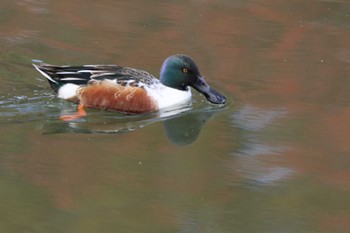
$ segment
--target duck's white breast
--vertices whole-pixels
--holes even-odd
[[[191,98],[192,95],[189,87],[186,91],[183,91],[168,87],[160,83],[156,84],[149,87],[146,86],[144,87],[149,95],[158,103],[159,109],[162,109],[174,106],[175,105],[179,105],[187,103]]]

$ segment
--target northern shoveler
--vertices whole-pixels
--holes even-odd
[[[195,62],[188,56],[179,54],[168,57],[164,62],[161,68],[160,75],[160,81],[146,71],[115,65],[95,65],[73,66],[59,66],[44,64],[33,64],[38,71],[47,78],[51,87],[56,93],[59,98],[66,99],[79,104],[76,117],[68,116],[67,120],[78,118],[85,115],[84,107],[86,107],[131,113],[142,113],[160,110],[174,105],[184,103],[190,100],[191,96],[190,86],[204,95],[208,101],[214,104],[224,104],[226,101],[225,97],[209,86],[201,75]]]

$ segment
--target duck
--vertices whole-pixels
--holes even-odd
[[[193,59],[187,55],[179,54],[175,54],[166,58],[161,67],[159,80],[151,74],[143,70],[117,65],[92,65],[70,66],[60,66],[41,63],[33,65],[48,81],[58,98],[64,99],[78,104],[78,110],[76,114],[67,116],[62,116],[61,119],[66,120],[74,120],[81,117],[86,116],[85,108],[92,108],[110,111],[115,111],[132,114],[139,114],[157,111],[170,108],[177,105],[188,103],[192,99],[191,87],[203,95],[212,104],[218,104],[222,105],[226,103],[226,98],[207,83],[201,74],[198,67]]]

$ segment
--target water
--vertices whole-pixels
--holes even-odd
[[[0,204],[0,232],[247,232],[350,232],[350,149],[349,145],[350,89],[349,73],[350,53],[350,4],[346,1],[207,1],[49,1],[3,0],[0,4]],[[62,122],[58,116],[76,111],[76,105],[55,98],[46,81],[30,64],[33,59],[55,64],[117,64],[140,68],[157,75],[164,58],[174,53],[186,53],[196,60],[202,73],[213,87],[227,96],[228,104],[221,108],[209,104],[197,94],[192,104],[176,112],[161,116],[157,113],[135,116],[88,109],[88,116],[76,122]]]

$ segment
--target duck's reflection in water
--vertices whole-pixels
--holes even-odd
[[[205,110],[207,111],[191,111],[184,113],[172,118],[165,120],[163,123],[166,134],[169,140],[173,143],[177,145],[182,145],[180,146],[188,145],[194,142],[198,137],[200,133],[202,128],[205,124],[217,111],[212,111]]]
[[[181,146],[188,145],[194,142],[198,137],[202,128],[209,119],[215,114],[224,110],[223,108],[215,108],[197,109],[195,110],[190,107],[189,107],[167,112],[142,115],[133,115],[115,114],[109,113],[101,117],[101,112],[96,112],[96,114],[89,114],[88,118],[83,118],[76,121],[67,122],[55,120],[54,122],[48,122],[44,127],[45,134],[70,133],[93,134],[113,134],[128,133],[144,127],[153,123],[162,122],[167,136],[171,143]]]

